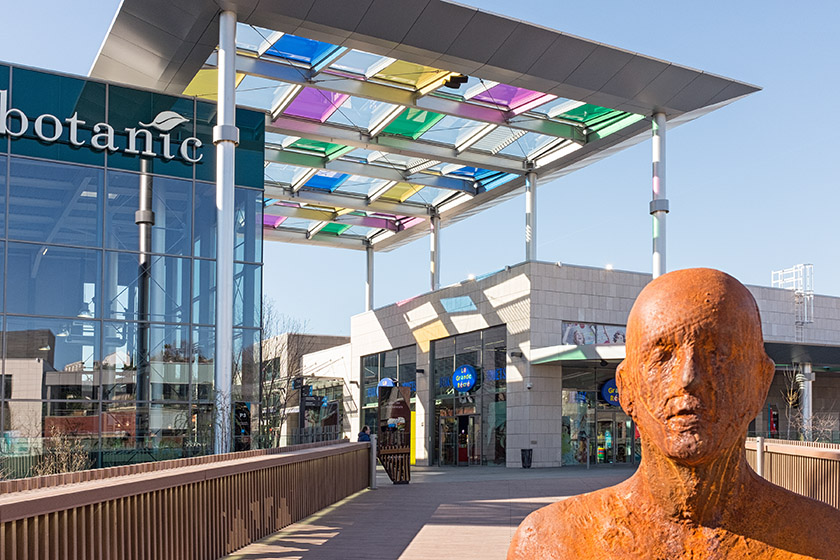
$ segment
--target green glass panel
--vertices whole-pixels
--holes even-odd
[[[236,149],[235,176],[235,184],[262,189],[264,185],[263,181],[265,154],[265,113],[238,108],[236,112],[236,124],[239,129],[239,144]]]
[[[346,149],[348,147],[343,145],[312,140],[302,138],[292,143],[291,147],[298,149],[315,152],[319,155],[327,157],[333,156],[336,152]]]
[[[403,136],[413,139],[417,139],[444,117],[444,115],[428,111],[413,108],[409,108],[404,111],[384,129],[385,133]]]
[[[68,77],[48,74],[26,69],[14,68],[12,79],[13,86],[10,105],[24,112],[29,121],[27,134],[11,140],[11,153],[70,162],[104,165],[105,155],[103,151],[91,149],[92,127],[97,123],[105,121],[105,105],[106,85]],[[44,114],[54,115],[61,122],[62,134],[56,141],[47,143],[37,139],[34,130],[35,119]],[[85,124],[77,123],[76,140],[86,142],[82,147],[71,145],[71,126],[64,120],[74,115]],[[56,131],[52,119],[44,119],[43,134],[52,136]],[[11,117],[12,127],[21,126],[16,117]]]
[[[331,234],[336,235],[341,235],[345,231],[351,227],[350,225],[333,223],[331,223],[322,228],[319,233]]]
[[[590,121],[595,118],[602,116],[613,111],[614,110],[590,104],[585,104],[559,115],[559,117],[585,123]]]
[[[147,171],[157,174],[186,178],[193,178],[193,165],[184,161],[178,154],[168,161],[162,157],[147,158],[124,153],[128,145],[127,128],[147,129],[152,132],[153,142],[152,150],[157,154],[163,154],[163,132],[151,127],[144,127],[139,123],[152,123],[163,111],[172,111],[188,120],[166,132],[170,136],[170,152],[176,154],[182,142],[195,134],[194,117],[194,101],[190,99],[135,90],[117,86],[109,86],[108,122],[115,130],[115,141],[118,151],[110,154],[108,158],[108,167],[141,172],[141,161],[148,161]],[[203,156],[198,166],[208,166],[207,154],[212,151],[212,136],[207,143],[202,139],[203,144],[199,152]],[[146,145],[141,136],[137,143],[137,149],[142,150]]]

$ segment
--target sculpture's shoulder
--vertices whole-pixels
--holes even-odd
[[[608,505],[614,501],[615,487],[613,487],[566,499],[544,507],[533,512],[522,522],[514,535],[507,556],[507,560],[560,560],[580,558],[579,551],[587,549],[586,539],[593,534],[593,528],[602,524],[604,520],[615,516]]]

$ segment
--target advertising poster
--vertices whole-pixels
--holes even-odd
[[[563,331],[562,344],[583,346],[581,345],[624,345],[626,338],[626,326],[585,323],[571,323],[563,322],[562,331]]]

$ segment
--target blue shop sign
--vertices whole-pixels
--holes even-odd
[[[619,394],[616,383],[615,379],[611,379],[604,384],[601,391],[602,396],[605,401],[611,405],[616,406],[620,406],[619,399]]]
[[[393,379],[389,378],[386,377],[381,379],[378,384],[379,387],[394,387],[395,383]]]
[[[452,384],[456,391],[461,392],[468,392],[475,386],[477,378],[475,369],[469,365],[463,365],[454,372],[452,376]]]

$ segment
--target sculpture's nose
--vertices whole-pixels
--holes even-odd
[[[676,376],[679,383],[680,387],[687,390],[692,388],[697,382],[700,375],[702,366],[700,362],[699,357],[692,346],[688,346],[683,350],[679,366],[679,370]]]

